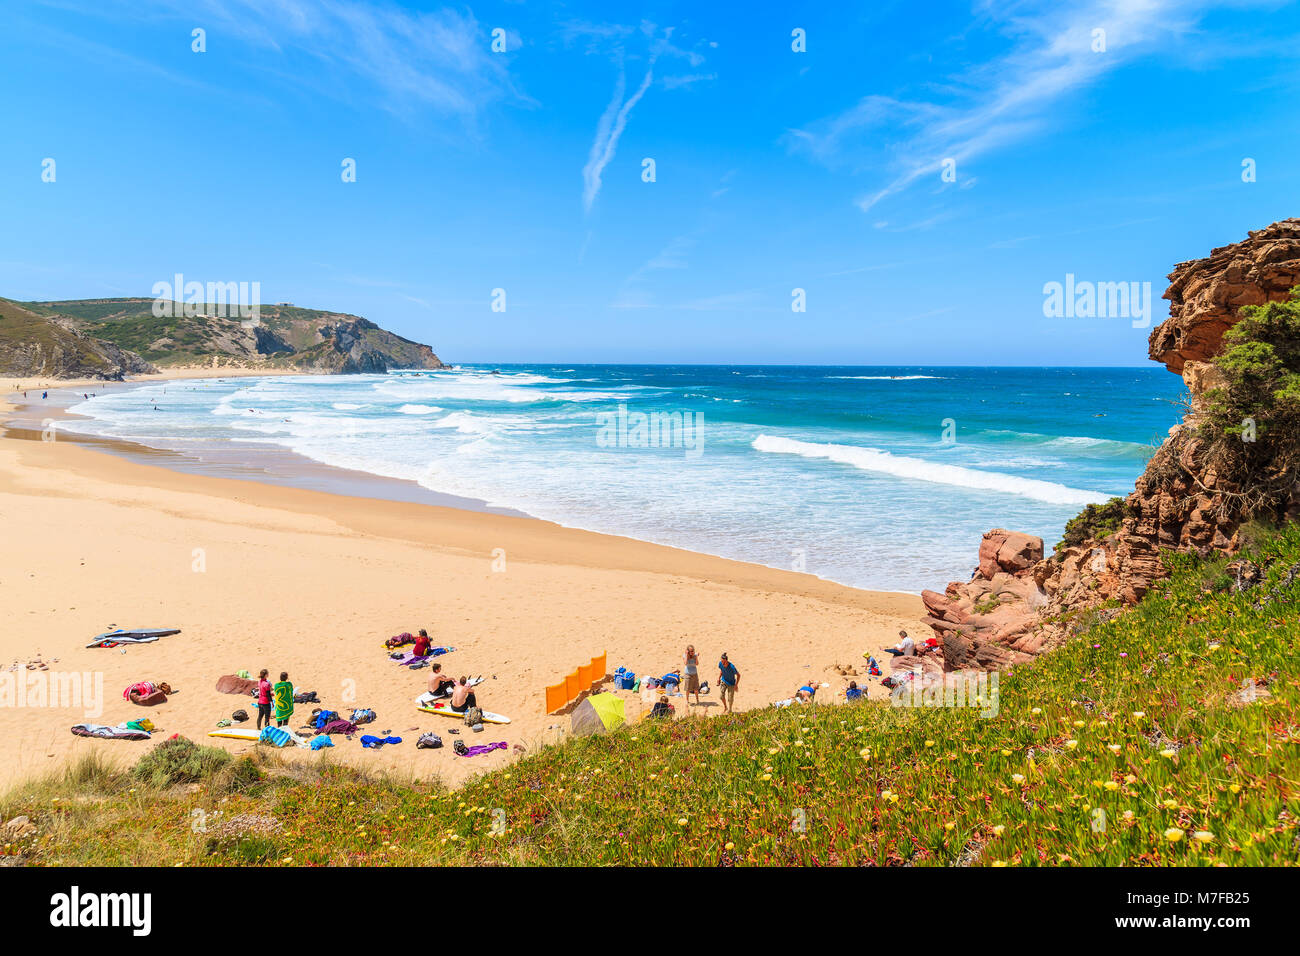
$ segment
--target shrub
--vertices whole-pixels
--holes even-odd
[[[131,771],[134,778],[159,788],[206,780],[225,768],[233,759],[232,755],[221,749],[198,745],[186,738],[177,736],[164,741],[140,759]]]
[[[1198,432],[1205,445],[1206,462],[1222,478],[1238,487],[1224,492],[1237,519],[1275,518],[1300,477],[1300,286],[1287,301],[1242,307],[1240,321],[1224,334],[1224,349],[1214,361],[1224,382],[1208,392]]]
[[[1123,497],[1114,497],[1103,504],[1088,504],[1081,513],[1066,523],[1062,540],[1053,549],[1059,553],[1063,548],[1080,545],[1089,539],[1097,539],[1107,537],[1119,529],[1123,520],[1128,514],[1128,508]]]

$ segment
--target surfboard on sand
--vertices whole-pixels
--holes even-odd
[[[422,712],[463,719],[465,712],[452,710],[449,699],[432,699],[429,694],[425,693],[416,698],[417,708]],[[484,710],[482,714],[485,723],[504,724],[512,723],[509,717]]]
[[[140,628],[138,629],[119,629],[102,633],[85,646],[89,648],[100,647],[111,647],[121,644],[155,642],[161,637],[181,633],[179,628]]]
[[[208,736],[243,740],[257,743],[262,732],[255,728],[243,728],[231,727],[229,728],[221,728],[209,732]],[[304,748],[309,748],[308,741],[296,733],[285,728],[279,728],[287,731],[293,739],[295,745]]]

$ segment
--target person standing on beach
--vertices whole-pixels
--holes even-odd
[[[272,686],[268,679],[268,670],[264,668],[260,671],[257,689],[257,704],[258,708],[257,729],[262,730],[264,720],[267,727],[271,725],[271,714]]]
[[[688,708],[690,703],[689,697],[694,692],[696,705],[700,705],[700,684],[698,672],[698,657],[693,645],[687,645],[684,656],[684,670],[683,694],[686,698]]]
[[[718,664],[719,670],[719,681],[720,693],[725,713],[733,713],[734,696],[739,680],[739,673],[734,664],[729,661],[727,653],[723,653]]]
[[[287,724],[294,710],[293,704],[294,690],[292,683],[288,679],[287,672],[282,672],[279,681],[273,686],[275,709],[276,727],[282,727]]]

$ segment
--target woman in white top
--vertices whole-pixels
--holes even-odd
[[[687,700],[687,705],[689,706],[689,696],[694,692],[696,705],[700,705],[700,684],[698,672],[698,658],[693,645],[688,645],[684,654],[683,687],[683,693]]]

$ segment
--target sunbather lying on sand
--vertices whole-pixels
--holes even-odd
[[[124,698],[133,703],[145,706],[151,706],[165,701],[168,695],[172,694],[172,688],[165,682],[156,683],[147,681],[142,681],[131,685],[124,691]]]

